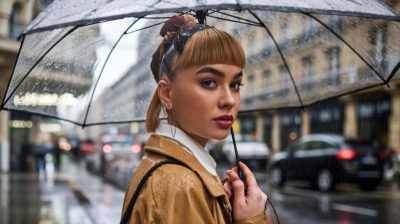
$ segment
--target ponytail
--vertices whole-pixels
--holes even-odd
[[[147,113],[146,126],[146,130],[149,132],[155,132],[159,124],[159,118],[161,110],[161,102],[158,96],[157,92],[155,92],[152,98],[148,107]]]

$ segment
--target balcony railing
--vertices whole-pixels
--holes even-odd
[[[325,93],[332,94],[337,92],[340,86],[344,88],[350,88],[353,83],[357,81],[363,70],[362,68],[349,68],[340,73],[334,74],[330,73],[320,74],[312,77],[296,80],[296,85],[303,100],[307,103],[307,99],[313,99],[314,97]],[[264,88],[260,88],[248,93],[242,97],[244,106],[247,107],[252,107],[255,105],[262,105],[267,106],[270,104],[278,104],[282,105],[283,100],[288,101],[299,102],[292,83],[290,82],[289,88],[282,83],[275,85],[270,85]]]

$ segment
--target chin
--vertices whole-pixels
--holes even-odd
[[[211,138],[211,139],[218,140],[223,140],[227,137],[229,133],[229,129],[225,131],[221,130],[214,134]]]

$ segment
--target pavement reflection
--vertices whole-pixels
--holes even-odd
[[[124,196],[124,192],[103,181],[100,177],[87,173],[83,166],[68,161],[62,168],[62,171],[57,173],[52,168],[46,169],[46,175],[35,173],[4,173],[0,174],[0,223],[50,223],[71,224],[116,223],[120,218],[120,214]]]

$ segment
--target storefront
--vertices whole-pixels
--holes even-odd
[[[272,146],[272,116],[268,113],[264,113],[263,116],[264,128],[263,135],[263,139],[266,144],[270,147]]]
[[[310,123],[310,133],[327,133],[342,134],[343,132],[344,107],[344,104],[336,100],[333,101],[325,102],[315,105],[310,108],[310,114],[311,118]]]
[[[301,127],[302,121],[301,114],[301,110],[297,109],[293,110],[290,110],[282,112],[280,117],[281,131],[281,149],[283,150],[292,145],[301,135]]]
[[[240,121],[240,134],[241,134],[243,138],[247,138],[248,139],[255,138],[256,132],[256,116],[252,114],[242,114],[238,116],[238,117]]]
[[[391,110],[391,102],[390,95],[384,95],[378,98],[372,99],[367,97],[358,101],[358,106],[357,110],[358,120],[357,119],[358,127],[358,136],[363,139],[376,140],[384,147],[388,145],[389,118]]]
[[[10,167],[12,171],[27,171],[31,168],[29,163],[30,147],[29,141],[32,127],[33,129],[32,115],[24,113],[12,112],[10,116],[10,120],[8,124],[9,128],[10,138]]]

